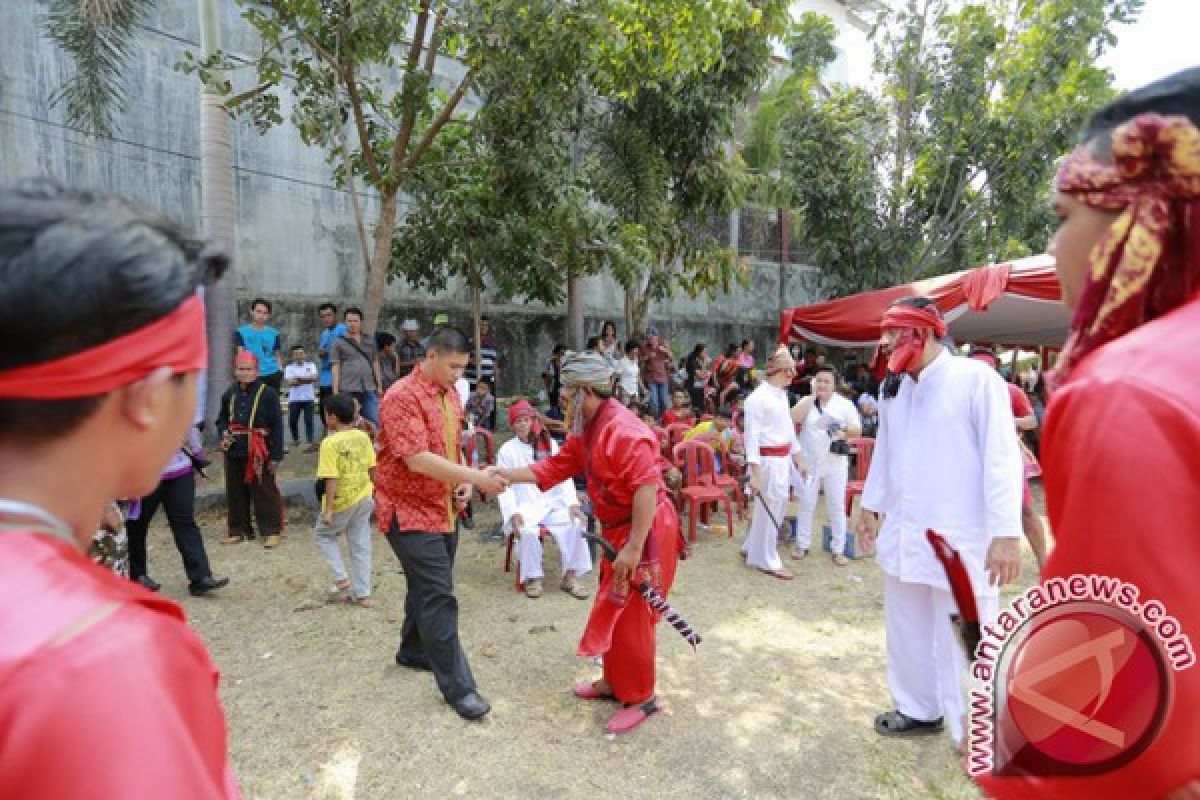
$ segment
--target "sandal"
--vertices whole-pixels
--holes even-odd
[[[224,545],[229,545],[242,543],[246,540],[243,536],[232,534],[228,534],[220,543]]]
[[[332,597],[339,597],[349,591],[352,585],[349,580],[337,580],[335,584],[327,588],[326,593]]]
[[[523,587],[525,595],[529,598],[537,598],[542,596],[543,592],[543,585],[541,579],[532,579],[524,583]]]
[[[361,608],[374,608],[374,603],[368,595],[364,597],[358,597],[350,598],[349,602]]]
[[[610,692],[603,692],[598,689],[596,681],[585,681],[575,685],[572,689],[574,696],[581,699],[594,700],[611,700],[615,699],[614,695]]]
[[[913,718],[897,710],[893,710],[879,714],[875,717],[874,724],[875,731],[881,735],[888,736],[898,736],[914,734],[927,734],[940,733],[943,729],[943,718],[930,721],[924,721]]]
[[[606,726],[607,732],[614,734],[622,734],[632,732],[651,716],[661,711],[661,708],[653,698],[644,703],[624,706],[613,714]]]
[[[850,562],[849,558],[843,554],[839,553],[832,556],[832,563],[836,566],[847,566]]]
[[[783,581],[789,581],[794,579],[794,574],[781,569],[779,570],[769,570],[760,568],[759,571],[765,574]]]

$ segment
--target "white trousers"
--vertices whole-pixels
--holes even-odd
[[[778,552],[777,541],[779,530],[776,523],[783,521],[789,494],[791,457],[765,457],[761,458],[760,468],[763,488],[762,497],[770,511],[769,515],[758,498],[751,498],[753,510],[750,524],[741,551],[746,554],[746,562],[749,566],[770,571],[782,570],[783,565]]]
[[[942,718],[956,744],[961,744],[964,737],[965,696],[967,691],[967,660],[958,630],[949,618],[957,609],[951,592],[924,584],[907,582],[885,573],[884,600],[886,638],[887,678],[895,709],[914,719],[928,721]],[[993,595],[977,595],[976,600],[982,624],[990,624],[997,615],[997,597]]]
[[[826,510],[831,528],[831,548],[833,553],[844,553],[847,525],[844,504],[849,465],[846,456],[835,456],[824,460],[808,474],[808,479],[801,478],[798,470],[792,468],[792,484],[798,501],[797,518],[797,548],[807,550],[811,545],[815,513],[820,489],[824,489]]]
[[[587,574],[592,568],[590,552],[582,535],[585,530],[572,518],[567,508],[557,507],[551,509],[539,520],[533,520],[523,517],[523,526],[519,533],[516,549],[522,581],[544,578],[544,572],[542,564],[543,549],[539,534],[539,527],[545,527],[554,537],[559,550],[563,572],[572,571],[577,575]]]

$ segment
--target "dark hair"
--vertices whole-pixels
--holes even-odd
[[[451,327],[443,327],[435,330],[430,336],[427,347],[427,352],[443,354],[468,354],[471,348],[469,340],[461,330]]]
[[[1195,124],[1200,126],[1200,67],[1194,67],[1173,74],[1123,95],[1113,102],[1097,111],[1090,119],[1081,137],[1083,143],[1093,142],[1093,150],[1097,156],[1108,158],[1111,154],[1111,134],[1116,127],[1141,114],[1150,112],[1166,115],[1181,115],[1187,117]]]
[[[838,377],[836,369],[831,365],[827,364],[823,364],[816,367],[813,373],[814,376],[823,373],[828,373],[833,377],[836,385],[838,382]]]
[[[739,348],[736,343],[731,343],[726,346],[725,357],[730,358],[735,357]]]
[[[610,327],[612,328],[614,338],[616,335],[616,326],[614,322],[610,320],[607,320],[602,323],[600,334],[601,338],[605,335],[605,331]]]
[[[750,339],[743,339],[740,346],[741,348],[745,348],[748,345],[753,343]]]
[[[641,346],[638,341],[634,339],[630,339],[625,343],[624,350],[627,354],[632,351],[637,349]]]
[[[690,356],[692,358],[698,357],[706,348],[706,343],[697,343],[694,347],[692,352]]]
[[[559,343],[554,346],[552,353],[556,355],[562,353],[566,352],[567,349],[565,345]]]
[[[325,413],[335,418],[343,424],[349,425],[353,423],[356,415],[355,402],[353,397],[345,393],[333,394],[322,401],[322,406]]]
[[[348,318],[352,314],[358,316],[360,320],[363,318],[363,313],[359,307],[351,306],[346,308],[343,314],[343,318]]]
[[[269,314],[273,311],[271,303],[262,297],[256,297],[250,304],[251,311],[260,305],[264,306]]]
[[[11,312],[0,316],[0,370],[36,364],[78,353],[144,327],[173,311],[203,283],[219,278],[230,262],[224,254],[205,249],[204,241],[163,217],[110,194],[60,187],[48,181],[37,181],[18,188],[0,189],[0,307]],[[104,396],[57,400],[0,398],[0,439],[32,442],[69,433],[99,408]]]
[[[319,305],[318,310],[320,312],[328,310],[336,314],[338,308],[332,303],[328,302],[324,302]]]
[[[304,350],[304,346],[297,344],[291,347],[290,352],[293,353],[298,350]]]
[[[598,346],[599,342],[599,337],[594,336],[587,338],[585,348],[586,350],[590,350],[594,349]]]
[[[732,409],[726,406],[723,406],[717,410],[715,416],[719,418],[725,419],[732,420],[733,413]]]
[[[376,347],[381,350],[388,346],[396,343],[396,338],[393,334],[386,332],[380,331],[375,334]]]

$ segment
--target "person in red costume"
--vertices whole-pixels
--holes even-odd
[[[1054,201],[1061,223],[1047,250],[1055,256],[1065,304],[1074,311],[1070,335],[1051,380],[1052,392],[1045,420],[1042,463],[1049,518],[1057,542],[1042,571],[1043,580],[1082,573],[1112,576],[1137,585],[1143,604],[1156,598],[1194,641],[1200,633],[1200,595],[1195,591],[1200,559],[1200,379],[1196,354],[1200,349],[1200,68],[1196,67],[1130,93],[1097,113],[1088,125],[1080,146],[1065,160],[1056,179]],[[984,775],[977,779],[986,793],[999,798],[1200,798],[1200,666],[1167,671],[1171,701],[1155,739],[1131,761],[1101,774],[1070,777]]]
[[[580,473],[586,473],[589,496],[605,537],[619,553],[614,563],[602,562],[598,592],[577,652],[583,657],[603,657],[603,677],[574,686],[575,695],[584,699],[614,699],[623,705],[606,724],[610,733],[625,733],[635,729],[660,708],[655,698],[655,625],[659,616],[631,586],[631,580],[647,581],[665,597],[672,585],[680,546],[679,523],[675,508],[668,499],[660,470],[658,439],[639,419],[612,396],[613,371],[611,365],[596,352],[570,354],[562,368],[563,397],[567,402],[569,436],[559,453],[525,468],[495,470],[513,483],[535,483],[544,491]]]
[[[40,184],[0,191],[0,307],[21,312],[0,315],[0,521],[0,797],[33,800],[69,798],[239,798],[228,758],[225,719],[217,694],[217,670],[178,605],[88,560],[86,548],[112,498],[149,495],[194,418],[198,374],[207,364],[203,304],[196,287],[221,275],[228,260],[169,222],[108,196]]]

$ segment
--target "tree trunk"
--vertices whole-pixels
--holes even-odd
[[[381,194],[382,203],[374,234],[374,249],[366,282],[363,325],[365,331],[376,332],[383,303],[391,254],[391,247],[395,232],[398,210],[398,189],[391,189]]]
[[[567,281],[567,339],[569,348],[578,351],[583,349],[584,343],[584,302],[582,292],[582,277],[569,271]]]
[[[645,336],[650,308],[650,298],[647,286],[638,285],[626,288],[625,297],[625,312],[627,322],[630,326],[631,336],[635,333]],[[642,283],[649,283],[643,279]]]
[[[205,287],[206,321],[209,351],[209,362],[205,380],[205,403],[200,410],[206,423],[215,419],[221,393],[232,378],[232,333],[236,326],[236,273],[237,269],[232,170],[231,119],[223,104],[224,97],[208,85],[203,88],[201,100],[201,222],[204,235],[217,247],[230,255],[231,265],[222,279]],[[203,52],[206,57],[220,49],[218,0],[202,0],[199,4]]]
[[[472,337],[474,344],[474,354],[475,374],[477,382],[482,377],[481,304],[481,292],[480,279],[478,275],[473,275],[470,280],[470,296],[472,311]],[[493,387],[494,394],[499,387]]]

